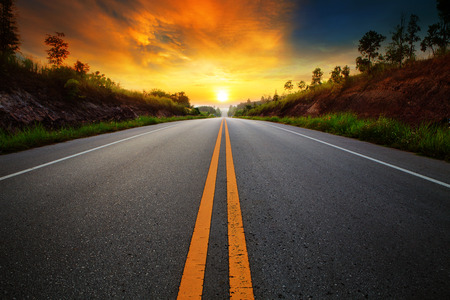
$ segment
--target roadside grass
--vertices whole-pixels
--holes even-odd
[[[322,131],[334,134],[353,138],[407,151],[414,152],[426,156],[443,160],[450,162],[450,127],[443,125],[423,124],[417,127],[413,127],[395,120],[382,117],[375,119],[359,119],[356,115],[349,113],[343,113],[339,114],[330,114],[319,117],[284,117],[282,118],[274,116],[270,117],[240,117],[246,119],[261,120],[280,123]]]
[[[205,116],[182,116],[159,118],[151,116],[142,116],[132,120],[117,122],[115,121],[86,124],[79,127],[65,127],[58,130],[49,130],[39,123],[34,126],[26,128],[13,134],[0,130],[0,154],[4,154],[14,152],[70,140],[97,135],[99,134],[117,131],[154,124],[169,122],[184,120],[199,119],[208,118]]]

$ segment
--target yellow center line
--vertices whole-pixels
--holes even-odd
[[[228,232],[229,254],[229,270],[230,292],[230,298],[239,299],[254,299],[248,256],[245,237],[243,224],[236,179],[231,147],[227,123],[225,120],[226,152],[227,186],[228,216]]]
[[[191,241],[179,289],[178,299],[201,299],[203,289],[204,275],[208,246],[213,202],[218,165],[220,147],[222,134],[223,122],[222,120],[216,142],[201,201]]]

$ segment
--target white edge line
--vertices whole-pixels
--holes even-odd
[[[177,123],[176,125],[172,125],[162,128],[147,132],[133,136],[120,140],[107,144],[97,147],[84,151],[65,157],[52,161],[43,164],[27,169],[14,173],[1,177],[0,176],[0,181],[26,173],[30,172],[34,170],[42,168],[59,162],[66,160],[92,152],[106,147],[126,141],[132,139],[145,135],[170,128],[178,125]]]
[[[335,148],[369,160],[395,169],[403,172],[423,179],[440,185],[450,189],[450,184],[425,176],[403,168],[387,163],[365,155],[346,149],[327,142],[322,141],[294,131],[286,129],[276,126],[270,124],[266,124],[266,125],[298,135],[315,141],[329,146]]]

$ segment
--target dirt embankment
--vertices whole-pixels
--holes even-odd
[[[173,113],[163,109],[159,109],[148,103],[141,101],[133,101],[125,97],[122,99],[108,99],[108,101],[97,101],[90,99],[77,99],[73,101],[68,101],[57,97],[51,100],[47,95],[39,97],[21,89],[20,89],[8,92],[0,92],[0,128],[4,130],[11,131],[33,125],[38,122],[49,128],[58,128],[64,126],[76,126],[85,123],[104,121],[117,121],[133,119],[141,115],[169,116],[173,116]]]
[[[391,70],[381,75],[370,78],[362,76],[350,78],[349,82],[340,87],[322,90],[314,93],[310,99],[302,98],[276,111],[267,112],[263,115],[296,116],[316,116],[329,113],[342,112],[352,112],[363,118],[376,118],[383,116],[396,119],[413,125],[425,122],[447,122],[450,117],[450,54],[445,57],[423,61],[419,61],[400,69]]]
[[[175,105],[169,101],[147,98],[141,96],[127,95],[123,93],[116,93],[106,89],[86,87],[76,95],[70,95],[64,87],[64,81],[50,80],[42,75],[25,71],[18,67],[14,72],[10,72],[5,76],[1,76],[0,81],[0,129],[12,132],[39,123],[48,128],[56,129],[65,126],[78,126],[84,123],[104,121],[117,121],[133,119],[141,115],[166,116],[182,115],[186,113],[185,109]]]

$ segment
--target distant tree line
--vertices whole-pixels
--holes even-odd
[[[207,106],[199,106],[195,108],[198,109],[199,112],[208,115],[213,115],[217,117],[221,117],[222,112],[221,111],[219,107]]]

